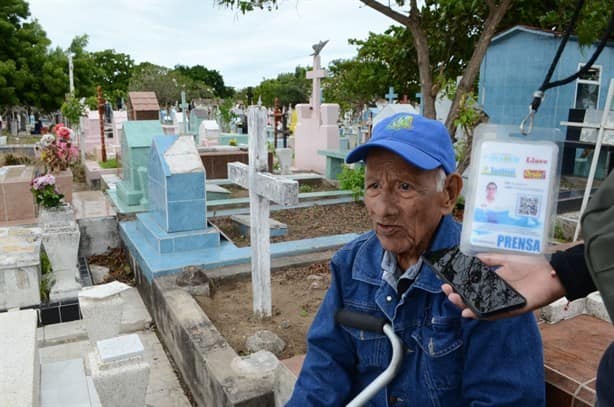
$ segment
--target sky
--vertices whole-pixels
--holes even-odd
[[[312,66],[311,46],[321,40],[330,40],[320,55],[324,67],[334,59],[350,58],[356,55],[356,47],[348,44],[350,38],[367,39],[369,32],[383,33],[394,21],[356,0],[282,0],[277,11],[258,10],[244,15],[237,11],[215,5],[215,0],[184,0],[177,2],[161,0],[29,0],[31,16],[39,21],[53,45],[67,48],[75,36],[85,34],[89,36],[88,52],[110,49],[130,55],[136,64],[146,61],[171,68],[178,64],[190,66],[199,64],[218,71],[223,77],[226,85],[241,88],[258,85],[262,80],[274,78],[280,73],[293,72],[296,66]]]

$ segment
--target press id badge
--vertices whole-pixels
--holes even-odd
[[[475,130],[473,143],[468,187],[461,239],[461,250],[469,255],[485,251],[497,251],[539,254],[544,251],[551,236],[551,228],[555,214],[560,170],[559,161],[559,149],[560,133],[557,129],[534,129],[530,136],[522,136],[517,128],[512,126],[482,125]]]

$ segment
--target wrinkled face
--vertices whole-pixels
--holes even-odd
[[[419,257],[428,247],[441,218],[448,211],[444,203],[446,192],[437,192],[438,170],[427,171],[421,170],[409,164],[396,154],[384,149],[372,149],[368,154],[366,162],[365,189],[365,204],[377,236],[384,248],[396,254],[400,265],[405,269],[417,261]]]

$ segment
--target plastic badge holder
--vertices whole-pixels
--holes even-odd
[[[461,236],[461,251],[469,256],[481,252],[508,252],[528,254],[538,254],[543,253],[552,234],[556,210],[562,149],[562,135],[558,129],[535,128],[529,136],[521,135],[517,126],[508,126],[485,124],[475,128],[468,183],[465,195],[465,211]]]

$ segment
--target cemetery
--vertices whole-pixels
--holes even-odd
[[[249,87],[241,97],[193,96],[191,88],[174,77],[173,100],[168,101],[162,89],[132,87],[120,96],[98,89],[93,108],[83,99],[76,117],[61,108],[49,122],[15,109],[5,133],[0,120],[0,350],[0,406],[283,406],[289,400],[307,352],[306,335],[331,283],[330,261],[337,251],[374,227],[364,203],[365,163],[346,164],[348,152],[369,141],[374,125],[397,113],[423,114],[425,107],[423,94],[405,95],[389,86],[361,109],[331,101],[326,85],[332,72],[323,65],[321,53],[328,40],[314,44],[309,67],[301,73],[308,86],[304,102],[282,106],[278,98],[268,105]],[[595,96],[581,85],[596,82],[595,75],[577,82],[577,91],[591,94],[571,97],[568,89],[546,104],[547,117],[536,120],[535,134],[545,127],[558,135],[560,165],[552,195],[553,222],[544,254],[563,250],[582,240],[580,219],[589,201],[613,167],[610,154],[614,141],[614,78],[608,81],[612,47],[608,46],[597,73],[603,90],[583,108],[560,102],[565,97],[581,102]],[[565,297],[534,311],[543,343],[547,406],[593,406],[596,399],[595,380],[599,360],[614,336],[614,327],[599,291],[569,303]],[[479,126],[515,124],[531,93],[523,82],[511,90],[492,85],[517,79],[502,55],[518,52],[516,42],[526,45],[546,34],[518,25],[493,37],[480,71],[477,99],[490,116],[490,125],[475,124],[469,133],[458,124],[458,145],[469,143]],[[451,213],[460,225],[472,204],[467,186]],[[444,123],[452,105],[441,91],[435,92],[436,118]],[[466,186],[476,181],[478,171],[469,167],[462,174]],[[72,53],[69,71],[73,98]],[[573,49],[573,65],[581,56]]]

